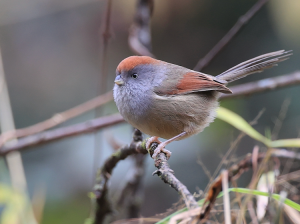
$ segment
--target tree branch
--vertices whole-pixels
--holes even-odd
[[[194,69],[194,70],[199,71],[200,71],[209,64],[212,60],[233,38],[248,21],[257,13],[268,0],[258,0],[254,6],[245,14],[239,18],[237,22],[235,24],[219,42],[202,58],[200,59]]]
[[[147,154],[148,152],[146,149],[146,140],[143,141],[142,134],[139,130],[135,129],[132,143],[128,145],[121,147],[118,151],[114,153],[107,159],[102,167],[98,170],[96,178],[96,183],[94,187],[94,193],[92,199],[95,205],[94,212],[93,211],[91,219],[94,224],[102,224],[106,216],[112,212],[112,207],[110,202],[108,198],[108,182],[117,163],[131,155],[142,154]],[[199,207],[196,201],[193,196],[183,184],[175,177],[174,172],[170,168],[167,162],[166,156],[164,153],[160,153],[155,160],[155,165],[157,169],[153,174],[157,174],[164,182],[168,184],[178,192],[179,192],[185,202],[187,207],[191,209]],[[152,157],[153,152],[159,143],[152,143],[149,153]]]
[[[137,8],[133,24],[132,25],[129,32],[128,41],[130,47],[132,51],[139,55],[154,57],[152,53],[151,52],[151,29],[150,25],[153,8],[154,4],[153,0],[139,0],[137,4]]]
[[[222,99],[226,99],[233,98],[250,95],[262,92],[267,91],[278,89],[284,87],[296,85],[300,85],[300,71],[296,71],[291,74],[285,75],[284,75],[276,77],[264,79],[257,81],[238,85],[230,87],[231,91],[232,90],[233,94],[224,94],[219,98]]]
[[[0,156],[6,155],[10,152],[15,151],[22,149],[22,150],[30,147],[54,141],[68,137],[79,135],[81,134],[94,132],[102,128],[108,127],[125,121],[119,113],[103,117],[102,117],[78,124],[47,131],[43,132],[23,138],[19,140],[14,144],[10,144],[6,146],[2,146],[0,149]]]
[[[94,224],[102,224],[106,216],[112,212],[112,208],[109,200],[107,195],[108,191],[107,185],[110,178],[113,170],[119,161],[127,158],[128,156],[140,153],[145,154],[149,153],[145,148],[145,142],[147,141],[142,141],[142,133],[136,129],[133,136],[133,140],[131,144],[123,146],[116,152],[109,157],[104,164],[103,167],[98,170],[96,178],[96,183],[94,187],[94,197],[96,204],[96,209],[94,214],[92,218]]]
[[[108,44],[110,37],[111,39],[110,24],[111,18],[112,4],[112,0],[107,0],[107,5],[106,9],[105,18],[103,21],[103,25],[104,29],[102,33],[102,49],[101,47],[102,66],[100,80],[100,93],[104,93],[106,91],[107,85],[107,80],[108,74],[107,70],[108,66],[107,60]]]
[[[38,133],[54,127],[68,120],[78,116],[93,109],[111,101],[113,98],[112,91],[109,91],[109,92],[94,98],[79,105],[60,113],[55,114],[52,118],[46,120],[28,127],[7,132],[3,133],[0,137],[0,148],[7,142],[15,138],[19,138],[24,137]]]
[[[195,199],[191,193],[188,190],[185,185],[184,185],[175,177],[174,172],[170,167],[167,161],[166,155],[163,153],[159,153],[155,160],[155,166],[157,169],[153,174],[153,175],[157,174],[164,182],[173,188],[178,192],[179,192],[185,203],[188,209],[191,209],[199,207]],[[158,143],[152,143],[149,151],[151,156],[158,145]]]
[[[144,162],[146,158],[146,154],[137,154],[133,155],[133,160],[134,165],[132,169],[126,173],[131,175],[126,180],[127,184],[123,189],[119,199],[118,200],[117,204],[119,208],[124,207],[127,211],[127,218],[135,218],[140,217],[140,210],[143,200],[142,201],[143,195],[142,196],[143,189],[142,180],[144,176],[145,172]]]

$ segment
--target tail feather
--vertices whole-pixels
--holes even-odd
[[[280,50],[280,51],[273,52],[262,55],[246,61],[239,64],[231,68],[226,71],[215,77],[215,81],[223,83],[228,83],[244,77],[251,74],[261,72],[266,69],[270,68],[277,65],[280,62],[288,59],[290,55],[292,55],[291,51]]]

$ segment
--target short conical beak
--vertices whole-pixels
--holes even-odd
[[[124,84],[124,82],[121,76],[119,74],[115,79],[115,81],[114,82],[118,85],[120,86]]]

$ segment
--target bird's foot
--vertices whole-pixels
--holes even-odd
[[[155,142],[159,144],[154,151],[153,155],[152,156],[153,159],[155,159],[159,153],[164,152],[162,153],[166,154],[168,160],[170,158],[171,154],[171,152],[170,151],[165,149],[165,146],[168,144],[165,142],[160,142],[162,141],[158,140],[158,137],[156,136],[151,136],[153,137],[149,138],[146,144],[146,148],[149,149],[151,145],[151,144]]]

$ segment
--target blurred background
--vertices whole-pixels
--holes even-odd
[[[16,128],[22,128],[44,120],[59,112],[66,110],[97,96],[101,92],[112,89],[116,66],[122,59],[133,54],[128,45],[128,31],[134,17],[136,0],[112,0],[111,29],[112,36],[109,41],[107,63],[108,77],[105,89],[101,89],[101,59],[103,23],[107,1],[99,0],[0,0],[0,44],[5,72]],[[131,142],[132,130],[128,124],[121,124],[104,130],[97,134],[82,135],[35,147],[22,152],[22,156],[30,198],[40,195],[45,195],[45,205],[42,217],[42,224],[82,223],[89,216],[90,200],[87,194],[92,190],[94,179],[94,148],[100,149],[96,159],[96,166],[100,167],[103,162],[113,151],[107,140],[107,135],[113,135],[119,142],[127,143]],[[159,59],[191,68],[217,43],[234,24],[256,1],[250,0],[246,1],[232,0],[225,1],[211,0],[167,0],[161,1],[155,0],[152,21],[152,40],[153,54]],[[235,82],[237,84],[290,73],[299,70],[300,50],[300,2],[293,0],[270,0],[250,21],[203,72],[216,75],[241,62],[264,53],[284,49],[293,51],[294,55],[277,67]],[[199,157],[212,174],[222,158],[239,133],[236,129],[221,121],[217,120],[202,133],[185,140],[168,145],[173,153],[169,162],[177,177],[193,192],[204,190],[209,180],[202,168],[196,161]],[[258,131],[263,134],[273,129],[275,120],[284,101],[290,100],[288,111],[278,138],[296,138],[300,132],[300,105],[299,101],[300,87],[294,86],[238,99],[222,100],[221,106],[228,108],[241,115],[245,120],[250,121],[264,108],[264,113],[255,126]],[[163,212],[179,199],[179,195],[151,173],[155,170],[152,159],[147,158],[144,182],[144,202],[142,208],[142,216],[150,216]],[[132,164],[129,158],[119,164],[113,174],[110,187],[112,198],[116,198],[125,183],[127,171]],[[252,151],[255,141],[246,136],[240,143],[236,152],[237,157]],[[99,116],[98,112],[92,111],[64,123],[60,127],[85,121]],[[102,115],[118,112],[114,102],[110,102],[101,111]],[[239,180],[240,186],[247,186],[247,175]]]

